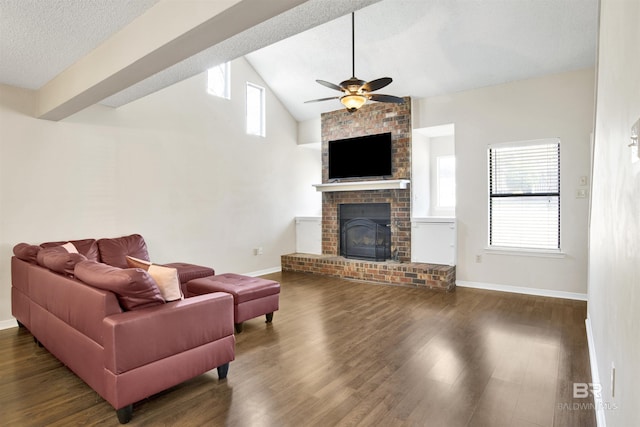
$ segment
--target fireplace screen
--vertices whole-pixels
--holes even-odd
[[[381,261],[391,258],[390,204],[345,204],[340,206],[341,255],[347,258]]]

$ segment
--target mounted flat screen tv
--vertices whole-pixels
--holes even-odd
[[[392,175],[392,140],[391,133],[384,133],[339,140],[329,141],[328,146],[328,180],[334,180],[344,178],[369,177],[388,177]]]

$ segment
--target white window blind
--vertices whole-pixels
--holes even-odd
[[[518,143],[489,146],[489,187],[490,191],[489,210],[489,246],[497,247],[556,250],[560,250],[560,140],[556,138]]]

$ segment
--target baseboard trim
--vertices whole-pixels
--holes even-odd
[[[480,289],[514,293],[549,297],[574,300],[587,301],[587,294],[576,293],[544,289],[515,286],[466,281],[458,280],[456,282],[456,286]]]
[[[588,316],[585,320],[587,339],[590,361],[592,383],[597,384],[601,384],[600,379],[595,348],[595,346],[590,318]],[[606,427],[606,423],[603,400],[601,394],[596,396],[594,392],[594,403],[596,411],[596,422],[598,427]]]
[[[274,267],[266,269],[256,271],[247,273],[242,274],[251,277],[255,277],[273,273],[276,273],[281,271],[281,267],[279,265],[278,267]]]
[[[11,328],[19,326],[16,319],[7,319],[9,320],[4,320],[0,321],[0,330],[8,329]]]

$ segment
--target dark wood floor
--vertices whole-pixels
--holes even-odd
[[[582,302],[460,288],[449,294],[418,289],[370,284],[297,273],[278,273],[266,276],[281,282],[281,304],[272,324],[265,324],[263,318],[246,321],[243,333],[237,335],[236,360],[232,362],[227,380],[218,381],[215,370],[134,405],[134,416],[129,425],[232,426],[556,426],[595,426],[595,417],[592,400],[572,398],[573,382],[591,382],[585,332],[586,302]],[[0,331],[0,424],[15,426],[118,425],[114,409],[46,351],[35,344],[27,330],[15,328]]]

